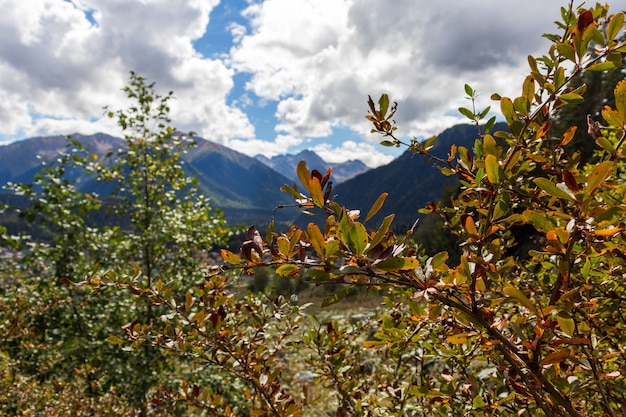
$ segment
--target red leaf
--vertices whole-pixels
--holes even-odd
[[[591,11],[587,10],[580,14],[578,19],[577,26],[578,31],[581,33],[590,25],[594,22],[593,14]]]
[[[324,188],[330,177],[332,170],[332,168],[328,168],[321,181],[321,187]]]
[[[578,183],[577,182],[574,176],[570,171],[565,169],[562,173],[562,177],[563,181],[570,190],[575,193],[579,191]]]

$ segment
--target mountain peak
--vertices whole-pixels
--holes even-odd
[[[295,154],[279,155],[269,158],[258,154],[255,158],[286,177],[294,180],[296,176],[296,168],[298,163],[303,159],[307,164],[307,168],[310,170],[316,169],[323,173],[329,168],[333,169],[331,178],[337,183],[341,183],[369,170],[365,164],[358,160],[332,164],[324,161],[318,154],[313,151],[308,149],[304,149]]]

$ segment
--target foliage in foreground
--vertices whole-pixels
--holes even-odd
[[[438,215],[457,238],[462,252],[454,258],[446,251],[427,257],[411,241],[411,230],[401,237],[390,232],[394,216],[387,216],[380,225],[367,224],[387,198],[384,193],[364,216],[332,201],[328,174],[309,171],[303,162],[296,171],[301,184],[283,187],[305,211],[320,213],[321,222],[278,233],[271,225],[263,235],[251,226],[239,254],[222,249],[225,266],[212,268],[188,262],[196,251],[186,234],[205,223],[191,207],[188,218],[175,211],[183,189],[177,165],[163,175],[166,180],[150,181],[160,167],[146,168],[145,162],[177,163],[157,148],[174,140],[167,118],[167,102],[157,109],[155,126],[140,123],[153,109],[154,95],[139,77],[128,87],[141,106],[117,115],[120,123],[136,133],[129,142],[141,157],[125,153],[121,158],[138,167],[129,171],[122,165],[87,165],[99,178],[116,180],[131,172],[125,183],[133,198],[124,198],[135,234],[124,240],[115,229],[90,233],[79,206],[89,200],[69,188],[55,187],[63,173],[51,175],[49,197],[67,188],[69,193],[36,210],[60,209],[46,214],[61,231],[57,244],[24,266],[4,264],[3,279],[29,283],[32,294],[2,288],[2,360],[11,371],[0,375],[4,385],[32,383],[38,390],[24,401],[22,389],[0,397],[2,411],[23,411],[66,386],[85,386],[79,407],[89,407],[91,397],[102,399],[97,405],[125,412],[271,416],[325,415],[356,416],[484,415],[613,416],[623,414],[626,391],[624,377],[625,319],[620,310],[625,299],[626,215],[623,143],[626,137],[626,81],[620,81],[612,93],[615,105],[602,109],[602,120],[588,120],[588,142],[597,145],[596,165],[581,165],[579,153],[566,151],[576,128],[554,136],[551,122],[560,110],[584,100],[585,86],[571,86],[572,78],[588,72],[619,70],[626,52],[623,11],[610,16],[608,7],[600,5],[574,13],[564,7],[558,35],[546,35],[554,43],[545,57],[529,57],[530,74],[524,81],[519,98],[495,96],[510,131],[484,135],[479,126],[490,110],[460,109],[478,126],[474,149],[451,147],[448,159],[428,154],[433,141],[404,143],[395,136],[394,105],[384,94],[376,104],[371,100],[368,118],[387,146],[408,146],[412,151],[434,160],[444,174],[458,176],[462,188],[448,207],[433,203],[423,210]],[[373,312],[354,319],[306,315],[297,298],[236,297],[232,277],[263,267],[273,267],[278,275],[324,285],[343,285],[323,305],[339,302],[358,286],[385,293],[385,303]],[[541,244],[527,253],[522,263],[510,253],[520,227],[533,228]],[[99,380],[115,370],[106,361],[128,354],[140,362],[126,362],[130,374],[100,387]],[[88,325],[93,350],[81,348],[80,322]],[[53,363],[68,373],[61,381],[52,377]],[[191,224],[170,229],[172,219],[198,221]],[[85,366],[62,362],[61,358],[83,359]],[[144,384],[131,396],[132,377]],[[213,243],[221,235],[212,227],[207,234]],[[473,101],[476,93],[468,85],[465,91]],[[55,325],[42,325],[53,316]],[[154,185],[155,193],[143,193]]]
[[[450,208],[433,205],[424,210],[439,214],[458,238],[464,253],[453,265],[445,252],[425,259],[414,252],[406,238],[390,234],[391,215],[369,233],[365,224],[384,202],[384,194],[359,223],[348,209],[331,201],[327,175],[308,171],[304,163],[297,168],[302,187],[284,187],[303,207],[320,210],[326,218],[322,228],[311,222],[307,228],[276,234],[270,229],[263,240],[252,238],[242,246],[242,255],[224,254],[229,264],[246,269],[259,265],[274,265],[281,276],[305,273],[314,282],[343,282],[358,286],[404,288],[403,313],[396,316],[384,315],[374,339],[363,345],[403,361],[406,355],[419,359],[434,352],[446,363],[440,384],[424,384],[414,372],[391,387],[391,396],[365,396],[352,385],[335,387],[344,414],[413,413],[433,412],[441,415],[466,412],[475,415],[518,413],[577,416],[582,415],[617,415],[624,405],[624,318],[620,311],[624,296],[625,224],[626,205],[622,147],[626,136],[626,81],[620,81],[613,92],[615,107],[604,106],[601,121],[589,118],[589,142],[598,146],[597,165],[580,166],[580,152],[568,153],[564,151],[576,128],[567,129],[561,137],[551,136],[551,120],[562,107],[584,101],[585,86],[571,87],[567,81],[580,72],[613,70],[621,67],[626,44],[618,38],[624,27],[624,12],[609,16],[607,7],[599,5],[576,15],[563,8],[562,35],[547,35],[553,44],[548,54],[539,58],[529,57],[531,73],[523,82],[522,94],[514,99],[494,95],[511,131],[480,134],[472,150],[453,146],[446,160],[428,154],[433,140],[405,144],[413,151],[436,160],[444,174],[460,176],[461,190]],[[393,116],[397,107],[383,94],[376,107],[371,98],[369,119],[377,132],[385,136],[384,146],[403,145],[396,137]],[[544,244],[528,253],[526,262],[517,262],[506,250],[515,244],[512,229],[530,225],[543,237]],[[478,124],[489,112],[462,108],[461,112]],[[468,85],[465,91],[473,101],[475,93]],[[566,67],[574,69],[566,76]]]
[[[148,412],[147,399],[158,389],[173,389],[167,375],[175,371],[179,376],[184,365],[154,349],[132,352],[106,342],[111,335],[123,336],[123,326],[134,320],[151,321],[159,314],[158,309],[127,291],[92,294],[89,289],[72,285],[103,269],[114,277],[117,270],[130,267],[138,284],[147,286],[168,284],[177,295],[204,278],[203,259],[214,245],[223,243],[229,232],[221,212],[212,210],[207,198],[200,194],[194,180],[185,175],[180,156],[194,143],[169,126],[169,104],[172,94],[161,96],[140,76],[131,72],[130,82],[124,91],[135,105],[127,110],[108,111],[108,117],[115,117],[125,133],[125,147],[111,150],[109,156],[100,160],[74,139],[68,140],[68,150],[46,164],[31,184],[9,184],[9,190],[30,200],[31,206],[13,208],[20,216],[50,233],[55,239],[49,243],[36,241],[27,237],[2,236],[4,241],[20,251],[2,261],[0,296],[0,347],[8,362],[2,380],[7,390],[7,402],[0,402],[0,411],[6,414],[21,414],[33,409],[45,414],[64,414],[60,409],[41,408],[49,401],[38,401],[56,391],[60,398],[78,391],[84,394],[65,404],[83,404],[95,414],[102,412],[133,415]],[[103,192],[103,196],[81,192],[80,184],[93,180]],[[103,408],[112,397],[124,411]],[[108,217],[112,226],[98,226],[97,217]],[[40,383],[29,395],[22,385]]]

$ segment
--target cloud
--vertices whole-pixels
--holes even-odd
[[[334,147],[328,143],[324,143],[313,146],[311,149],[321,157],[325,161],[331,163],[340,163],[352,160],[359,160],[373,168],[390,163],[393,159],[393,156],[382,153],[380,148],[370,144],[358,143],[352,140],[343,141],[340,146]]]
[[[526,71],[526,55],[540,51],[548,44],[540,35],[555,28],[552,22],[559,15],[558,7],[548,7],[540,0],[528,0],[522,8],[514,1],[478,0],[461,2],[446,0],[424,4],[410,0],[397,0],[392,3],[369,0],[318,0],[314,1],[269,0],[251,5],[246,12],[253,30],[241,37],[231,53],[234,70],[254,74],[246,87],[259,97],[279,101],[277,131],[317,138],[326,135],[332,126],[342,124],[363,135],[371,129],[362,118],[367,109],[365,103],[368,93],[376,98],[384,91],[400,104],[397,119],[403,133],[412,136],[429,136],[464,120],[459,116],[452,116],[451,110],[468,104],[464,99],[463,85],[467,82],[483,93],[478,105],[488,106],[491,93],[497,91],[507,95],[517,92]],[[377,139],[364,135],[364,140],[374,143]]]
[[[103,105],[110,105],[111,109],[124,108],[127,102],[122,91],[131,70],[157,83],[157,91],[164,93],[173,90],[177,99],[172,108],[173,123],[183,130],[191,130],[214,141],[223,142],[233,137],[254,138],[254,127],[242,111],[227,104],[227,97],[233,86],[233,71],[221,60],[204,58],[195,51],[193,42],[204,35],[209,19],[209,14],[220,0],[202,0],[183,2],[173,7],[171,2],[164,0],[141,1],[137,0],[77,1],[43,0],[24,2],[0,0],[0,6],[5,11],[0,18],[0,94],[3,98],[0,137],[9,140],[53,133],[65,133],[79,127],[90,133],[101,131],[116,134],[115,126],[103,117]]]
[[[226,146],[227,146],[249,156],[263,155],[270,158],[277,155],[284,154],[286,150],[293,146],[297,146],[303,143],[304,138],[287,135],[277,135],[274,141],[263,140],[259,139],[233,139],[226,142]]]
[[[128,106],[122,90],[132,69],[155,83],[159,92],[175,91],[176,100],[171,103],[173,125],[251,155],[259,153],[269,156],[301,149],[307,143],[335,162],[352,159],[357,155],[372,167],[391,159],[365,119],[367,94],[376,100],[383,91],[400,104],[396,118],[401,136],[428,137],[464,120],[455,111],[457,107],[470,105],[464,97],[463,84],[468,83],[481,93],[477,107],[494,104],[488,99],[493,91],[509,96],[517,94],[527,70],[526,55],[545,52],[547,44],[540,34],[555,30],[553,22],[559,15],[558,6],[546,5],[543,0],[527,0],[523,6],[512,0],[440,0],[436,2],[357,0],[241,0],[220,4],[229,11],[213,21],[220,0],[196,0],[177,3],[175,7],[168,0],[43,0],[23,2],[0,0],[0,97],[0,143],[32,136],[75,132],[120,134],[113,122],[102,117],[104,104],[116,109]],[[202,55],[196,48],[199,40],[224,41],[209,37],[220,31],[217,21],[233,39],[233,45],[219,45],[219,53]],[[344,128],[356,134],[345,136],[352,141],[336,146],[335,130]],[[233,13],[233,7],[243,8],[239,13]]]

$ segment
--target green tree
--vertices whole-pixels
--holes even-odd
[[[207,197],[199,192],[196,179],[186,175],[181,157],[189,147],[195,146],[195,142],[188,136],[180,134],[170,126],[169,102],[173,97],[172,91],[163,97],[154,91],[154,83],[149,83],[142,77],[131,71],[129,84],[124,90],[136,104],[126,109],[106,112],[108,116],[116,119],[124,134],[125,146],[117,151],[112,160],[91,164],[89,168],[98,174],[98,179],[115,183],[115,193],[122,202],[113,206],[116,215],[130,218],[131,230],[125,230],[119,246],[119,256],[139,262],[142,267],[142,276],[150,286],[156,278],[163,277],[181,283],[189,284],[204,277],[198,257],[204,255],[216,245],[223,245],[230,232],[226,226],[222,211],[212,208]]]
[[[593,158],[594,150],[598,150],[593,140],[588,133],[588,116],[595,121],[600,121],[603,106],[615,107],[615,101],[611,94],[618,82],[626,77],[622,63],[621,67],[611,71],[590,71],[578,72],[569,80],[568,85],[575,89],[581,87],[585,88],[584,100],[569,106],[562,107],[556,112],[553,123],[553,132],[555,136],[562,136],[572,125],[577,127],[571,142],[563,149],[570,154],[578,153],[582,163],[595,162]],[[595,52],[593,45],[589,53],[593,56]]]
[[[572,78],[588,73],[615,70],[623,64],[626,43],[617,36],[624,31],[625,12],[610,14],[608,6],[599,5],[586,9],[563,8],[558,34],[545,35],[553,44],[545,56],[529,58],[530,73],[524,80],[518,98],[495,96],[509,129],[489,134],[479,126],[490,110],[460,109],[478,128],[473,148],[452,146],[446,158],[429,153],[435,137],[424,142],[399,140],[393,116],[397,107],[383,94],[376,105],[370,98],[368,119],[385,146],[403,146],[436,162],[444,175],[458,175],[460,187],[448,204],[433,204],[421,211],[439,216],[462,250],[457,254],[442,251],[429,255],[411,243],[412,229],[401,235],[393,233],[393,214],[372,225],[387,196],[381,195],[363,217],[332,200],[329,173],[311,172],[303,161],[296,167],[300,185],[283,186],[301,208],[323,215],[324,222],[277,232],[271,223],[264,235],[250,226],[238,254],[222,249],[225,265],[199,270],[194,257],[178,261],[174,252],[188,241],[172,232],[190,233],[186,227],[171,228],[171,219],[177,219],[175,202],[190,186],[177,166],[161,172],[155,158],[167,166],[181,139],[168,126],[166,97],[157,97],[141,77],[132,74],[127,94],[139,104],[127,111],[109,113],[127,132],[128,150],[117,155],[125,163],[90,162],[87,169],[100,179],[118,182],[119,211],[131,217],[128,239],[116,227],[107,232],[114,249],[102,250],[101,267],[92,269],[75,289],[87,288],[135,307],[119,314],[125,321],[124,329],[101,325],[111,349],[123,345],[144,369],[128,367],[145,382],[135,391],[143,402],[149,388],[156,394],[153,404],[195,406],[209,415],[300,416],[326,412],[341,416],[436,415],[615,416],[623,414],[625,388],[624,375],[625,319],[620,311],[626,296],[624,280],[626,252],[624,146],[626,138],[626,81],[619,81],[612,92],[613,102],[587,130],[599,149],[595,165],[580,164],[580,156],[564,151],[576,133],[573,125],[556,134],[551,123],[560,111],[585,99],[587,87],[574,85]],[[235,297],[236,276],[271,266],[279,277],[341,287],[326,298],[322,307],[341,301],[356,287],[387,291],[383,306],[365,317],[306,317],[296,297]],[[22,294],[3,296],[2,325],[11,332],[26,320],[11,313],[28,310],[34,301]],[[509,253],[516,243],[515,227],[532,227],[545,241],[521,262]],[[33,339],[25,338],[2,344],[3,357],[14,358],[11,353],[33,347]],[[299,381],[288,373],[305,363],[311,376]],[[464,90],[474,103],[475,91],[468,85]],[[145,373],[148,367],[169,372],[165,374]],[[170,150],[160,154],[161,137]],[[178,386],[167,385],[165,379],[177,379]],[[193,216],[190,227],[204,224]],[[42,270],[52,264],[41,258]],[[50,368],[42,363],[44,379]],[[130,293],[142,303],[122,296]],[[218,236],[212,223],[209,235]],[[101,303],[103,313],[112,307]]]
[[[7,333],[2,344],[17,370],[45,381],[73,381],[78,373],[87,385],[82,392],[87,396],[103,395],[115,388],[131,409],[148,412],[148,397],[157,387],[171,385],[164,377],[185,367],[161,355],[158,350],[146,348],[139,352],[120,351],[118,347],[104,341],[113,334],[122,335],[122,327],[137,318],[147,321],[155,319],[155,306],[135,298],[129,293],[111,291],[97,295],[73,284],[95,276],[97,270],[113,276],[121,270],[132,270],[135,284],[164,285],[164,280],[173,288],[186,288],[177,294],[183,296],[187,287],[205,276],[205,254],[215,246],[223,243],[229,233],[221,211],[212,209],[206,197],[199,193],[194,181],[186,176],[181,161],[182,154],[193,142],[170,127],[168,102],[173,95],[161,96],[141,77],[131,72],[130,82],[125,91],[134,104],[129,109],[106,113],[115,118],[125,131],[125,146],[107,158],[101,159],[83,149],[79,142],[70,139],[67,151],[44,167],[33,183],[10,185],[13,191],[28,197],[33,204],[25,209],[16,209],[23,217],[48,229],[53,237],[51,244],[22,240],[23,249],[29,249],[22,265],[7,272],[2,288],[3,319],[7,327],[22,323],[24,330]],[[79,186],[92,181],[102,190],[116,190],[111,196],[98,197],[81,191]],[[104,211],[118,225],[98,227],[90,219]]]
[[[597,5],[589,9],[562,9],[561,33],[546,36],[554,43],[546,56],[529,58],[530,73],[523,82],[521,96],[512,98],[495,95],[510,130],[479,135],[473,149],[451,147],[448,158],[438,158],[428,152],[434,140],[404,143],[395,136],[394,105],[384,94],[375,106],[371,98],[369,119],[388,147],[403,145],[438,162],[444,175],[459,175],[461,191],[449,208],[434,205],[423,210],[439,214],[464,250],[454,262],[446,251],[428,257],[416,254],[405,239],[388,233],[394,216],[389,216],[369,233],[365,223],[381,208],[385,195],[380,197],[360,223],[345,209],[331,200],[326,175],[309,171],[303,162],[297,168],[302,188],[285,186],[285,190],[310,211],[316,208],[327,216],[322,228],[313,224],[282,234],[269,230],[261,247],[252,251],[244,243],[241,258],[232,253],[225,258],[233,265],[274,265],[281,276],[306,273],[315,283],[348,282],[356,286],[401,288],[380,321],[378,333],[364,345],[394,358],[400,364],[415,360],[414,370],[401,379],[394,378],[408,369],[398,364],[391,373],[382,371],[371,380],[386,388],[387,395],[349,373],[359,370],[347,334],[330,325],[312,336],[325,378],[333,382],[340,415],[423,415],[427,414],[583,416],[620,415],[624,402],[623,357],[623,317],[617,313],[625,291],[623,276],[625,255],[624,216],[623,145],[626,134],[626,81],[618,82],[613,94],[615,106],[602,109],[603,125],[594,125],[589,134],[602,151],[597,164],[587,167],[578,164],[579,158],[562,151],[572,140],[574,127],[555,137],[549,121],[563,108],[585,100],[585,86],[575,87],[568,83],[577,74],[618,69],[623,63],[626,44],[617,37],[624,28],[624,11],[609,16],[608,6]],[[546,238],[540,250],[529,251],[530,259],[519,264],[506,250],[515,244],[512,228],[525,225],[531,226]],[[437,357],[443,368],[437,376],[428,375],[425,360]],[[478,124],[488,112],[462,108],[462,113]],[[348,291],[331,295],[328,303],[340,300]],[[270,262],[254,254],[267,252],[272,256]],[[590,55],[588,45],[594,41],[597,52]],[[476,93],[468,85],[465,92],[473,99]]]

